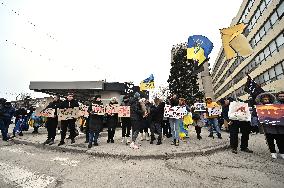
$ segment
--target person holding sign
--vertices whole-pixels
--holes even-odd
[[[50,102],[46,108],[47,109],[49,108],[54,109],[55,113],[54,112],[54,117],[47,117],[46,126],[48,133],[47,139],[44,143],[44,144],[48,144],[50,145],[54,144],[55,137],[56,135],[56,131],[58,123],[58,118],[56,114],[57,107],[58,109],[61,102],[59,96],[55,96],[52,102]]]
[[[172,143],[171,145],[179,146],[179,119],[173,118],[174,117],[169,117],[169,121],[171,129],[172,135]],[[171,96],[169,103],[170,101],[170,106],[173,107],[177,106],[179,105],[179,101],[176,94],[173,94],[172,98]]]
[[[271,153],[272,158],[275,159],[277,158],[277,154],[275,148],[274,140],[275,140],[278,147],[281,158],[284,159],[284,125],[280,125],[266,124],[263,123],[262,125],[263,127],[267,143],[268,146]],[[256,98],[256,102],[259,106],[260,105],[274,104],[278,102],[276,102],[276,98],[273,94],[269,93],[261,93],[263,94],[259,94]]]
[[[208,137],[213,137],[214,139],[213,132],[213,127],[217,133],[218,138],[222,140],[220,128],[218,125],[218,115],[211,112],[214,110],[212,109],[219,108],[221,107],[215,102],[213,102],[211,97],[206,97],[205,101],[206,101],[207,114],[206,112],[207,121],[210,127],[209,129],[210,133]]]
[[[89,115],[89,141],[88,148],[90,148],[92,147],[92,143],[94,143],[94,146],[98,146],[98,142],[97,142],[101,128],[103,127],[103,115],[99,115],[98,113],[93,110],[92,104],[91,104],[88,109]],[[99,105],[103,105],[101,101],[101,99],[99,95],[96,95],[93,100],[93,104]]]
[[[64,145],[65,143],[64,141],[66,136],[67,128],[67,126],[70,130],[71,145],[73,143],[75,143],[76,132],[75,131],[75,125],[76,119],[75,117],[71,118],[73,119],[61,120],[61,140],[58,146]],[[66,100],[61,103],[59,108],[62,109],[68,109],[76,107],[79,107],[79,103],[74,99],[74,94],[72,93],[68,93],[67,100]]]
[[[112,97],[110,102],[109,105],[110,109],[111,107],[111,111],[106,113],[107,117],[107,122],[108,132],[108,136],[107,143],[112,142],[110,143],[114,143],[114,140],[115,130],[118,123],[118,114],[119,113],[115,112],[115,107],[119,105],[118,104],[116,97]]]
[[[126,144],[129,144],[130,143],[129,136],[130,138],[131,125],[131,121],[130,117],[121,117],[122,125],[122,138],[121,143],[126,142]],[[129,98],[126,94],[123,98],[123,100],[121,106],[129,106]]]

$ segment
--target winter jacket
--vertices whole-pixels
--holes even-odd
[[[114,114],[106,114],[107,116],[107,126],[110,127],[116,127],[118,124],[118,114],[116,113],[112,113]],[[118,102],[111,102],[108,104],[113,105],[118,104]]]
[[[92,105],[90,105],[88,109],[89,115],[89,130],[92,131],[96,132],[100,132],[101,128],[102,130],[103,124],[103,120],[104,116],[102,115],[93,114],[92,111]],[[95,104],[102,105],[103,105],[102,102],[97,102],[96,100]]]
[[[143,118],[143,114],[144,116],[143,111],[141,105],[138,98],[131,98],[130,101],[130,117],[132,121],[141,121]]]
[[[162,123],[164,114],[164,110],[165,104],[166,103],[162,102],[157,106],[155,105],[151,105],[150,110],[150,118],[153,123]]]
[[[46,109],[50,108],[55,109],[55,116],[53,117],[47,117],[47,121],[58,121],[58,117],[56,116],[57,114],[57,108],[59,108],[61,104],[61,102],[59,99],[58,101],[54,101],[50,102],[46,108]]]
[[[264,133],[269,134],[284,134],[284,124],[283,126],[277,125],[271,125],[263,124]],[[265,96],[269,96],[270,100],[270,104],[276,104],[277,102],[276,103],[276,98],[273,94],[269,93],[263,93],[259,94],[256,98],[256,102],[258,105],[262,105],[262,98]]]
[[[58,107],[61,109],[65,109],[66,107],[66,109],[70,108],[79,107],[79,103],[75,100],[74,99],[70,101],[67,100],[63,101],[62,101]]]

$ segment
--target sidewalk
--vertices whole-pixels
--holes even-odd
[[[65,140],[66,144],[62,146],[57,146],[60,140],[60,134],[57,134],[55,141],[55,144],[51,146],[47,145],[43,145],[43,143],[47,138],[47,130],[43,127],[39,129],[39,134],[32,134],[33,129],[31,127],[28,132],[23,132],[23,136],[17,136],[11,141],[18,144],[24,144],[42,148],[46,149],[50,149],[80,153],[85,153],[96,156],[101,157],[108,157],[126,159],[165,159],[177,157],[183,157],[208,154],[220,150],[227,148],[229,144],[229,138],[227,132],[222,134],[223,139],[218,139],[216,136],[214,139],[208,137],[209,133],[206,128],[202,128],[202,135],[203,139],[199,140],[196,137],[194,127],[190,127],[189,136],[185,142],[180,140],[180,146],[175,146],[171,145],[171,138],[164,138],[161,145],[157,145],[155,140],[153,145],[149,144],[149,141],[140,141],[140,137],[137,139],[141,145],[138,150],[134,150],[124,143],[121,143],[121,128],[116,128],[115,139],[115,143],[107,143],[107,129],[100,133],[99,142],[99,146],[88,149],[85,140],[85,135],[82,133],[75,139],[76,143],[71,144],[69,139]],[[13,125],[9,127],[13,128]]]

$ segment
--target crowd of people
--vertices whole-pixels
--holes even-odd
[[[125,95],[121,102],[120,106],[130,106],[130,117],[123,117],[119,118],[117,113],[108,113],[101,115],[93,112],[92,104],[103,105],[101,96],[97,95],[87,102],[89,116],[83,118],[84,126],[84,131],[86,135],[86,142],[89,148],[99,145],[98,139],[102,130],[106,125],[108,134],[107,143],[115,143],[114,137],[116,132],[116,128],[120,125],[122,129],[121,138],[120,142],[128,145],[134,149],[138,149],[140,146],[137,140],[140,133],[140,140],[148,140],[150,144],[154,144],[155,141],[158,146],[162,144],[163,137],[171,138],[173,146],[179,146],[181,137],[180,134],[181,127],[187,126],[183,118],[164,117],[165,105],[185,107],[186,111],[191,113],[191,125],[195,127],[197,139],[202,139],[201,134],[202,127],[208,127],[209,134],[208,137],[214,138],[214,132],[218,139],[222,139],[222,129],[229,132],[230,136],[230,144],[233,153],[238,154],[238,133],[242,133],[240,147],[241,151],[250,153],[254,152],[248,148],[249,136],[251,132],[259,132],[264,133],[272,158],[277,158],[274,140],[275,140],[279,150],[280,155],[284,160],[284,126],[276,125],[263,125],[258,122],[256,110],[254,106],[258,104],[267,104],[284,103],[284,92],[279,92],[276,97],[270,93],[263,93],[250,101],[252,120],[248,121],[230,120],[228,115],[230,103],[235,100],[232,98],[225,98],[215,102],[209,97],[205,97],[206,108],[206,112],[196,111],[194,107],[186,103],[185,99],[174,94],[164,100],[156,97],[152,102],[144,98],[140,98],[140,94],[137,92],[131,96]],[[24,107],[16,110],[12,107],[11,103],[2,98],[0,100],[0,127],[3,141],[7,141],[12,137],[17,135],[22,136],[24,131],[31,125],[34,129],[33,133],[37,133],[40,126],[44,125],[47,129],[47,140],[43,143],[51,145],[55,143],[56,132],[58,128],[58,124],[60,124],[60,141],[57,146],[64,145],[68,129],[70,133],[71,144],[75,143],[75,138],[77,135],[75,122],[76,118],[58,121],[57,113],[57,109],[63,109],[79,107],[78,101],[74,99],[74,93],[68,93],[66,99],[61,101],[59,96],[55,96],[46,108],[52,108],[55,112],[54,117],[49,117],[45,118],[36,116],[34,106],[27,111]],[[222,106],[222,113],[219,115],[210,115],[207,109]],[[13,130],[13,136],[9,136],[8,131],[13,116],[15,116],[15,127]],[[109,102],[110,105],[118,104],[117,98],[113,97]],[[202,102],[199,98],[196,102]]]

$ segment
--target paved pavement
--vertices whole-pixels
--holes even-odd
[[[48,145],[43,147],[43,143],[46,139],[47,133],[45,128],[39,128],[39,134],[31,134],[32,128],[28,132],[24,132],[24,136],[18,136],[12,140],[16,143],[25,144],[47,149],[54,149],[62,151],[69,151],[83,153],[87,153],[95,156],[110,157],[118,158],[147,159],[164,159],[176,157],[181,157],[198,155],[207,154],[223,149],[227,147],[229,142],[228,139],[228,134],[224,133],[223,135],[223,139],[219,139],[216,137],[213,139],[207,137],[208,133],[207,128],[203,128],[202,135],[203,139],[199,140],[196,138],[196,134],[194,128],[190,126],[189,136],[186,140],[180,142],[180,146],[176,147],[171,145],[171,139],[167,138],[162,139],[163,145],[156,145],[156,142],[152,145],[149,144],[149,141],[140,141],[141,146],[138,150],[134,150],[124,143],[123,145],[121,142],[121,130],[122,129],[118,128],[115,135],[115,143],[107,143],[107,134],[106,130],[100,134],[99,142],[99,146],[88,149],[86,143],[84,143],[85,139],[85,135],[80,134],[76,139],[76,143],[71,145],[70,140],[66,139],[66,145],[58,147],[57,145],[60,139],[60,134],[57,134],[56,139],[56,144],[50,146]]]
[[[241,152],[234,154],[229,150],[225,150],[206,155],[199,155],[187,157],[180,157],[169,159],[143,159],[139,160],[92,156],[86,153],[63,152],[58,150],[43,149],[40,147],[18,144],[11,142],[0,142],[0,188],[21,187],[69,187],[164,187],[223,187],[262,187],[277,188],[284,187],[284,159],[271,160],[263,135],[252,135],[248,146],[255,152],[251,154]],[[203,138],[208,142],[216,142],[213,139]],[[144,147],[149,146],[149,150],[152,146],[145,143]],[[163,147],[173,147],[165,144],[164,143]],[[101,148],[108,147],[103,145]],[[129,148],[125,146],[126,151]]]

